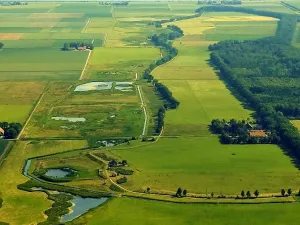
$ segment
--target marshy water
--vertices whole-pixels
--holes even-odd
[[[62,216],[61,218],[61,222],[66,222],[71,221],[78,217],[82,215],[91,209],[96,207],[102,204],[108,200],[108,198],[107,197],[95,198],[84,198],[80,196],[73,195],[68,193],[56,191],[54,190],[48,190],[41,187],[32,187],[31,190],[34,191],[40,191],[44,192],[46,191],[50,194],[68,194],[72,196],[74,198],[69,202],[73,203],[69,213]],[[28,173],[31,163],[31,159],[29,159],[28,161],[27,159],[25,166],[23,170],[23,174],[27,177],[31,179],[32,177]]]
[[[46,176],[59,178],[63,178],[70,174],[71,174],[71,169],[47,169],[46,173],[45,174]]]
[[[83,84],[76,87],[74,91],[77,92],[87,91],[100,90],[110,90],[112,87],[113,82],[92,82],[84,84]]]
[[[74,91],[77,92],[91,91],[104,90],[111,90],[113,87],[114,82],[115,84],[115,89],[118,90],[133,90],[133,82],[116,82],[113,81],[109,82],[91,82],[77,86]]]
[[[59,120],[73,122],[85,122],[86,120],[85,118],[81,117],[52,117],[53,120]]]
[[[66,222],[71,221],[87,212],[89,210],[98,206],[102,204],[108,200],[109,199],[105,197],[99,198],[85,198],[78,196],[73,196],[73,198],[70,202],[74,203],[73,204],[73,206],[71,208],[71,212],[61,217],[61,222]]]

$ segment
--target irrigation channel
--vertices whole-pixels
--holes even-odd
[[[107,197],[95,198],[84,198],[80,196],[70,194],[70,193],[61,192],[48,190],[40,187],[36,187],[32,188],[32,191],[37,191],[44,192],[46,191],[51,194],[68,194],[72,196],[72,200],[69,201],[73,204],[72,205],[69,209],[70,209],[68,214],[63,215],[61,218],[61,222],[63,223],[71,221],[82,215],[92,209],[106,202],[108,199]],[[31,159],[27,159],[23,172],[23,175],[30,179],[35,179],[31,175],[27,174],[31,164]]]

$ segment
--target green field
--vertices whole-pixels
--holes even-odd
[[[40,155],[48,154],[70,150],[76,148],[81,148],[86,146],[86,141],[44,141],[39,143],[21,142],[17,143],[8,156],[0,168],[0,186],[1,190],[0,195],[3,200],[3,204],[0,210],[0,217],[2,221],[8,222],[11,224],[29,224],[36,223],[45,219],[43,212],[51,206],[52,202],[46,199],[46,195],[43,193],[31,193],[22,191],[17,189],[17,185],[26,182],[28,179],[21,174],[26,159]]]
[[[191,15],[201,6],[194,2],[130,2],[128,6],[101,5],[97,2],[78,3],[74,2],[36,3],[30,2],[26,6],[0,6],[0,41],[5,46],[0,52],[0,111],[3,121],[23,123],[25,128],[0,168],[0,198],[4,200],[0,212],[0,220],[13,225],[36,224],[46,220],[45,210],[49,209],[53,203],[45,193],[20,191],[17,186],[29,180],[21,174],[26,160],[33,157],[29,174],[38,177],[49,168],[72,168],[79,173],[68,182],[60,183],[66,188],[74,187],[88,190],[113,193],[118,196],[67,224],[218,224],[298,224],[299,217],[297,213],[299,199],[296,195],[299,189],[300,173],[295,162],[280,146],[270,144],[244,145],[222,145],[218,137],[210,132],[209,127],[212,119],[224,119],[253,120],[253,112],[232,89],[224,84],[210,64],[208,46],[217,42],[227,40],[252,40],[275,35],[278,20],[273,18],[232,12],[212,12],[193,19],[177,20],[159,27],[153,26],[153,21]],[[167,51],[154,46],[150,39],[153,34],[170,33],[166,25],[176,25],[183,30],[185,36],[170,42],[179,52],[175,58],[151,71],[153,77],[166,86],[180,103],[179,108],[166,110],[163,129],[160,135],[156,133],[158,109],[166,103],[155,88],[155,84],[143,79],[145,69],[165,55]],[[295,12],[276,2],[242,3],[242,7],[294,14]],[[71,42],[93,43],[95,48],[87,51],[62,51],[63,44]],[[234,200],[243,190],[253,192],[258,189],[262,198],[246,200]],[[218,195],[225,195],[224,203],[262,203],[258,204],[189,204],[193,202],[218,203]],[[187,198],[173,198],[178,186],[188,191]],[[293,189],[293,195],[285,198],[277,197],[282,189],[288,190]],[[103,148],[103,140],[122,144],[109,148]],[[299,25],[294,40],[295,45],[300,43]],[[130,85],[129,89],[117,89],[119,82],[130,82],[119,87]],[[119,187],[114,183],[125,177],[127,181]],[[0,156],[6,145],[6,141],[0,141]],[[168,202],[138,199],[133,197],[145,197]],[[87,86],[90,91],[74,91],[83,86]],[[274,201],[295,203],[291,204],[270,204]],[[149,138],[141,135],[144,127]],[[215,198],[207,199],[211,192],[215,193]],[[299,128],[299,120],[294,120],[293,124]],[[111,166],[112,159],[116,160],[117,166]],[[147,188],[151,190],[149,195],[144,193]],[[175,204],[176,200],[188,204]],[[133,174],[125,174],[126,169]],[[258,78],[258,82],[267,82]]]
[[[298,224],[299,217],[298,210],[298,203],[294,204],[288,204],[246,205],[221,205],[183,204],[165,203],[154,201],[124,198],[118,198],[110,201],[106,204],[96,209],[82,217],[68,224],[72,224],[77,225],[81,224],[96,225],[100,223],[108,223],[118,225],[125,224],[125,221],[129,221],[133,224],[149,225],[150,224],[157,225],[155,224],[176,225],[189,224],[194,225],[198,224],[215,225],[219,224],[230,225],[246,224],[269,225],[279,225],[290,224],[294,225]]]

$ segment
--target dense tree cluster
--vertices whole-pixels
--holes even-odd
[[[4,131],[4,137],[7,139],[12,139],[16,138],[22,129],[22,125],[19,123],[12,123],[4,122],[0,122],[0,126]]]
[[[4,2],[0,2],[0,5],[3,6],[13,6],[24,5],[28,5],[28,3],[26,2],[14,1],[10,2],[2,1]]]
[[[62,51],[77,50],[81,47],[85,47],[87,49],[92,50],[94,49],[94,45],[91,43],[75,42],[72,42],[68,43],[64,43],[63,47],[61,49]]]
[[[155,132],[158,133],[160,133],[164,125],[165,108],[166,107],[160,107],[157,114],[157,124]]]
[[[270,131],[266,136],[252,136],[250,135],[250,131],[256,132],[255,131],[249,123],[243,120],[242,121],[238,121],[234,119],[231,119],[230,121],[215,119],[211,122],[210,128],[212,132],[216,134],[220,134],[220,139],[221,143],[226,144],[265,144],[274,143],[274,144],[278,143],[280,139],[279,138],[276,134],[277,133],[272,134]]]
[[[297,89],[300,85],[300,54],[297,48],[292,47],[290,43],[294,35],[297,20],[296,16],[270,12],[249,9],[239,8],[238,11],[280,18],[275,36],[252,41],[227,41],[212,45],[208,48],[212,51],[211,57],[211,61],[220,71],[220,75],[223,80],[238,91],[256,111],[257,121],[273,134],[277,136],[281,143],[293,150],[298,157],[300,157],[300,136],[298,131],[290,122],[287,116],[298,116],[298,109],[300,106],[299,95]],[[231,7],[221,7],[217,6],[218,11],[237,11],[237,8]]]
[[[119,1],[109,2],[111,1],[103,2],[105,1],[100,1],[99,4],[102,5],[108,5],[121,6],[125,6],[129,5],[129,1]]]
[[[217,0],[198,0],[197,4],[204,5],[216,5],[220,4],[225,5],[239,5],[243,3],[239,0],[221,0],[223,1]]]

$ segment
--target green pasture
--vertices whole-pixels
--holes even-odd
[[[29,80],[77,80],[84,66],[88,52],[76,52],[74,51],[64,52],[59,49],[46,48],[42,49],[36,48],[27,50],[13,49],[3,49],[0,53],[0,60],[3,64],[0,70],[0,81]]]
[[[125,80],[134,79],[136,73],[139,73],[146,69],[149,64],[160,58],[159,49],[151,47],[146,48],[140,47],[124,47],[122,48],[97,48],[93,51],[91,61],[88,68],[87,78],[92,79],[96,79],[101,80],[103,79],[120,80],[120,76]],[[108,74],[103,74],[104,71]]]
[[[185,46],[186,42],[183,40],[176,43],[179,50],[179,55],[172,61],[156,69],[153,73],[154,77],[164,83],[172,92],[175,98],[180,101],[180,106],[175,110],[170,110],[166,113],[164,135],[193,135],[200,136],[209,134],[208,127],[212,119],[217,118],[233,118],[246,119],[251,117],[251,111],[244,109],[241,103],[232,95],[223,82],[219,80],[214,71],[208,64],[209,52],[207,49],[208,42],[200,42],[201,46]]]
[[[25,82],[0,82],[0,99],[1,103],[0,105],[1,121],[14,122],[18,122],[22,123],[26,120],[29,115],[34,104],[43,90],[45,83]]]
[[[76,148],[81,148],[86,146],[86,141],[43,141],[35,143],[27,142],[18,142],[14,147],[0,168],[0,187],[1,191],[0,194],[3,201],[2,209],[0,207],[0,215],[1,221],[7,222],[11,224],[35,224],[45,220],[45,215],[42,213],[51,206],[53,202],[48,200],[46,194],[39,192],[31,193],[22,191],[17,189],[17,185],[21,184],[29,180],[26,177],[22,175],[22,170],[26,159],[37,156],[67,151]]]
[[[226,22],[214,22],[215,28],[204,31],[204,39],[208,41],[213,41],[236,40],[246,40],[257,39],[262,38],[268,36],[272,36],[276,33],[277,21],[260,21],[238,22],[230,22],[224,21]],[[244,28],[247,27],[247,29]]]
[[[96,3],[87,3],[83,4],[71,3],[61,4],[57,7],[52,10],[51,13],[80,13],[84,14],[85,17],[112,17],[111,10],[111,6],[103,6],[98,4],[98,2],[94,2]]]
[[[275,193],[279,194],[282,188],[286,189],[291,188],[295,190],[299,190],[300,173],[294,165],[289,157],[285,155],[282,149],[275,145],[224,145],[220,144],[217,136],[211,136],[209,137],[200,137],[162,138],[156,143],[128,149],[121,146],[112,151],[131,163],[134,168],[141,172],[137,175],[133,175],[134,183],[128,186],[123,185],[132,190],[144,190],[148,187],[154,190],[166,191],[176,191],[178,187],[186,189],[191,193],[211,193],[211,192],[236,195],[240,194],[241,190],[249,190],[254,191],[257,189],[262,193]]]
[[[81,224],[96,225],[100,223],[107,223],[117,225],[122,225],[126,221],[130,221],[131,224],[136,225],[154,225],[158,224],[171,225],[184,225],[188,224],[193,225],[203,224],[208,225],[235,225],[246,224],[269,225],[282,225],[286,224],[297,225],[300,217],[298,213],[298,203],[292,204],[269,204],[263,205],[259,204],[247,205],[230,205],[188,204],[181,204],[167,203],[156,201],[127,198],[114,198],[105,204],[91,211],[85,215],[68,224],[77,225]]]
[[[250,3],[252,2],[246,2],[241,5],[241,7],[251,8],[259,10],[268,11],[277,12],[293,14],[295,13],[294,11],[282,5],[278,2],[256,2]],[[290,4],[294,4],[296,3],[292,3]]]

